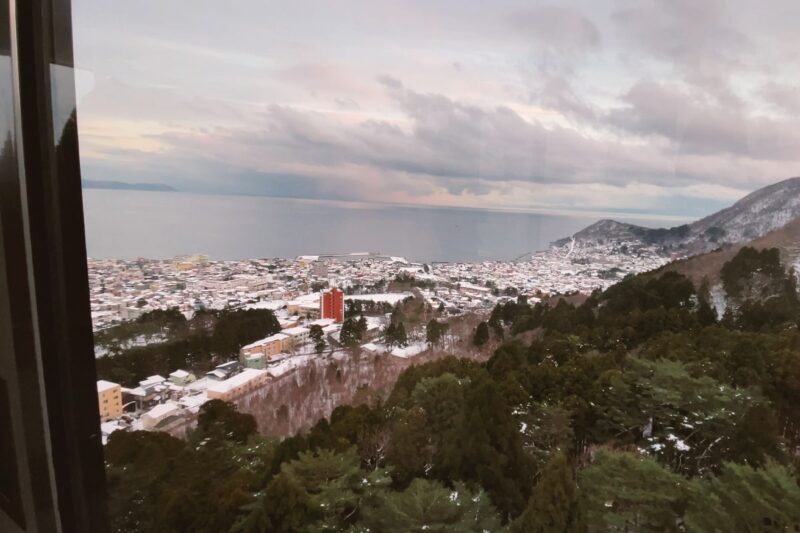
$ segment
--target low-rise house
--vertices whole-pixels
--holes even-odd
[[[278,333],[252,343],[241,348],[240,353],[242,361],[251,355],[260,354],[269,359],[281,352],[289,350],[291,346],[291,337],[283,333]]]
[[[308,341],[310,334],[310,329],[303,327],[296,327],[283,330],[283,334],[289,336],[291,340],[291,347],[296,348],[301,345]]]
[[[262,386],[269,380],[269,376],[266,371],[260,369],[248,368],[228,379],[220,381],[209,382],[206,392],[208,399],[217,399],[225,401],[229,401],[241,395],[256,389]]]
[[[245,367],[247,368],[264,369],[266,366],[266,361],[267,357],[263,354],[259,353],[255,353],[250,355],[245,356],[244,361]]]
[[[195,381],[195,376],[187,371],[179,369],[171,373],[169,379],[174,385],[184,386],[191,382]]]
[[[218,381],[227,379],[238,371],[241,367],[240,361],[231,361],[219,365],[213,370],[207,373],[206,376],[212,380],[216,380]]]
[[[162,404],[157,405],[142,415],[140,419],[143,429],[148,430],[153,430],[161,423],[171,417],[179,414],[181,410],[180,406],[171,400],[170,400]]]

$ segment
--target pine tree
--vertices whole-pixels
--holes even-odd
[[[275,533],[292,533],[302,531],[305,524],[307,524],[313,516],[309,504],[309,497],[305,490],[289,475],[282,473],[275,476],[267,486],[262,500],[263,504],[262,516],[257,515],[256,524],[269,524],[265,530]]]
[[[395,343],[399,346],[408,346],[408,340],[404,324],[401,322],[395,327]]]
[[[385,342],[390,346],[394,345],[394,341],[396,334],[396,328],[394,324],[390,323],[387,327],[384,334],[385,336]]]
[[[636,454],[600,450],[596,453],[594,462],[591,466],[581,469],[578,476],[582,495],[586,500],[587,520],[595,531],[679,532],[678,520],[691,498],[686,478],[669,470],[653,459]]]
[[[324,350],[326,345],[324,338],[324,333],[321,326],[315,324],[310,327],[310,338],[314,343],[314,347],[317,354],[321,354]]]
[[[572,468],[563,452],[556,452],[545,467],[544,471],[529,500],[526,510],[514,524],[512,529],[514,533],[577,533],[586,531],[586,527],[578,501],[578,497]]]
[[[690,531],[800,531],[800,487],[789,469],[771,460],[762,468],[733,463],[724,463],[719,475],[694,483],[695,493],[686,516],[686,523]]]
[[[362,337],[359,330],[358,323],[352,318],[347,318],[343,324],[340,333],[340,342],[346,346],[350,346],[351,347],[356,345],[361,341]]]
[[[500,519],[487,494],[480,490],[476,492],[470,491],[463,482],[455,482],[452,489],[444,487],[439,482],[416,478],[404,492],[390,492],[381,494],[374,503],[365,509],[363,519],[361,523],[362,531],[379,531],[383,533],[402,533],[428,531],[447,533],[501,531]]]
[[[475,334],[473,338],[473,344],[477,347],[481,347],[488,342],[489,338],[489,330],[488,325],[485,321],[481,321],[478,325],[476,329]]]
[[[435,319],[431,319],[428,323],[426,327],[426,341],[432,346],[439,344],[444,334],[448,328],[448,325],[445,323],[440,323]]]

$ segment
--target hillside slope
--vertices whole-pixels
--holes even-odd
[[[756,239],[670,263],[655,272],[676,271],[690,278],[697,287],[706,279],[711,287],[720,282],[720,272],[724,264],[729,261],[746,245],[757,249],[774,248],[779,248],[782,263],[787,267],[797,267],[800,262],[800,218],[796,218],[781,228],[772,231]]]
[[[783,227],[800,216],[800,177],[794,177],[752,192],[731,206],[687,225],[654,229],[606,219],[599,221],[567,238],[554,242],[555,246],[562,246],[574,238],[577,243],[584,245],[601,244],[607,242],[626,242],[658,247],[665,253],[676,253],[690,255],[706,252],[728,245],[737,244],[758,238]]]

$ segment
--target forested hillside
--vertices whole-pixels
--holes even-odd
[[[737,302],[718,318],[705,293],[679,273],[630,277],[577,307],[564,301],[531,305],[520,301],[499,306],[477,330],[476,343],[502,337],[502,344],[486,364],[451,358],[407,369],[384,401],[373,405],[341,406],[307,433],[278,442],[257,435],[253,419],[216,400],[202,408],[197,431],[185,442],[157,433],[112,433],[106,452],[114,526],[117,531],[364,532],[567,532],[621,531],[666,532],[797,531],[800,525],[797,449],[800,442],[800,311],[793,274],[779,266],[776,252],[743,251],[725,266],[722,278]]]

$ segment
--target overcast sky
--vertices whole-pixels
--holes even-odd
[[[164,183],[189,191],[459,206],[638,212],[694,217],[709,213],[761,186],[800,174],[800,3],[796,0],[747,1],[581,1],[551,3],[507,0],[266,2],[254,0],[73,0],[82,163],[85,179]]]

